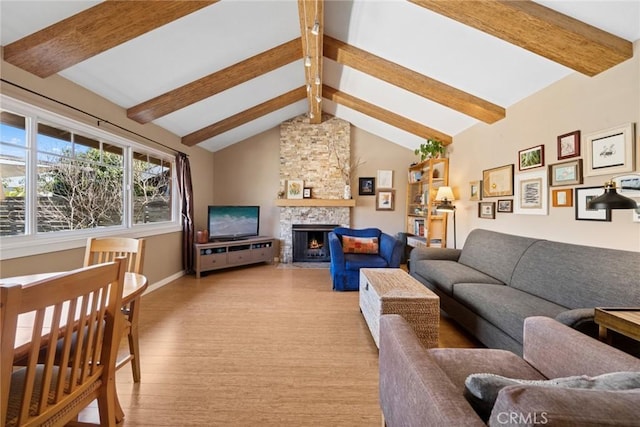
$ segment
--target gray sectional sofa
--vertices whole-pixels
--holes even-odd
[[[597,330],[593,317],[595,307],[613,307],[640,306],[640,252],[625,251],[576,245],[476,229],[468,235],[463,249],[419,248],[412,250],[409,262],[410,274],[440,297],[441,308],[487,347],[509,350],[517,354],[522,354],[524,319],[530,316],[546,316],[593,336]]]

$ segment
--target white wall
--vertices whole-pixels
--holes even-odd
[[[518,175],[518,151],[543,144],[545,148],[545,166],[567,160],[557,160],[557,136],[576,130],[582,131],[581,156],[585,160],[585,135],[629,122],[635,123],[635,172],[640,169],[638,128],[640,123],[640,42],[636,42],[632,59],[592,78],[576,73],[508,108],[506,118],[491,125],[479,124],[455,136],[453,144],[449,147],[450,167],[450,180],[457,197],[457,235],[458,247],[462,246],[469,231],[477,227],[516,234],[586,245],[640,251],[640,223],[632,221],[632,212],[628,210],[612,211],[612,222],[576,221],[574,208],[549,207],[548,215],[523,215],[511,213],[497,213],[494,220],[477,218],[477,202],[469,201],[469,182],[482,179],[482,170],[514,163]],[[611,175],[584,177],[584,183],[570,188],[602,185]],[[489,202],[512,197],[484,198]],[[448,241],[452,241],[452,227],[450,227]],[[549,197],[552,189],[568,187],[549,187]]]

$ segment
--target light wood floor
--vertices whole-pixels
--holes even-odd
[[[125,413],[125,426],[379,426],[381,417],[378,402],[378,351],[359,309],[357,292],[333,292],[328,269],[278,269],[276,265],[266,264],[210,273],[198,280],[189,275],[143,297],[140,324],[142,382],[133,384],[129,365],[116,373],[118,394]],[[445,318],[441,323],[440,347],[472,347],[477,345]],[[81,420],[90,421],[97,411],[85,411]]]

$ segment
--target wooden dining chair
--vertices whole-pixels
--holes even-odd
[[[1,405],[0,426],[63,426],[76,420],[78,414],[97,398],[101,426],[115,426],[117,406],[115,379],[115,365],[123,319],[120,309],[124,279],[124,259],[111,263],[79,269],[26,285],[12,284],[0,286],[0,401]],[[15,367],[13,363],[16,341],[28,345],[29,355],[25,367]],[[62,341],[62,353],[56,358],[57,346],[47,344]],[[39,361],[41,347],[47,349],[44,362]],[[73,330],[85,330],[85,334],[74,334]]]
[[[126,271],[135,273],[142,274],[144,258],[145,240],[141,239],[118,237],[108,238],[89,238],[86,245],[84,261],[85,266],[108,262],[120,257],[126,257]],[[121,309],[126,317],[125,330],[128,339],[129,355],[116,363],[117,370],[131,362],[133,378],[134,382],[140,382],[141,376],[138,331],[138,322],[140,306],[139,296]]]

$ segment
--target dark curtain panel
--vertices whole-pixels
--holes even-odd
[[[181,219],[183,232],[182,253],[182,266],[186,273],[193,273],[194,253],[194,247],[193,249],[194,239],[193,210],[193,196],[191,172],[188,156],[184,153],[179,153],[176,157],[178,179],[178,189],[181,199]]]

